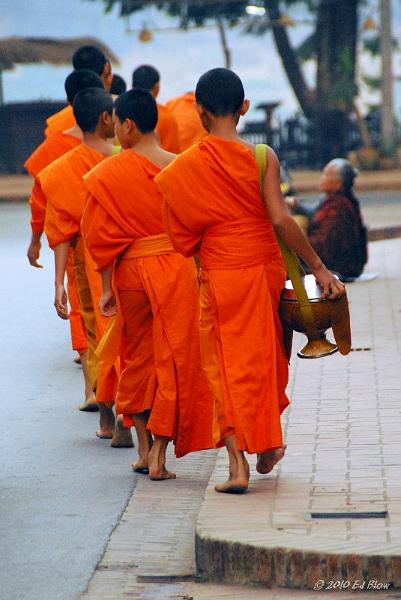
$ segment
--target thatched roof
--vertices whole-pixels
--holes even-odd
[[[119,64],[118,58],[106,45],[95,38],[89,37],[81,37],[57,39],[49,38],[10,37],[0,39],[0,70],[7,70],[12,69],[18,64],[49,63],[55,65],[61,65],[70,64],[73,52],[80,46],[86,44],[90,44],[99,47],[114,64]]]

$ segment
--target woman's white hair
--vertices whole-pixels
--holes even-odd
[[[339,177],[343,183],[343,187],[345,190],[349,190],[353,187],[354,179],[359,175],[359,170],[354,167],[351,162],[343,158],[335,158],[329,162],[327,166],[334,167],[338,173]]]

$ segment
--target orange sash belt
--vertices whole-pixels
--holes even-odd
[[[175,251],[167,234],[161,234],[149,236],[137,239],[125,252],[121,257],[120,260],[161,255]]]
[[[267,218],[248,218],[244,219],[228,221],[211,227],[204,231],[200,253],[200,259],[204,269],[236,269],[249,267],[274,261],[283,264],[280,251],[275,233],[271,223]]]
[[[117,286],[113,285],[118,312],[111,320],[96,350],[97,356],[106,362],[113,364],[120,353],[121,339],[123,333],[124,321],[120,305]],[[127,260],[137,258],[155,256],[170,253],[175,251],[167,234],[163,233],[142,238],[139,238],[133,242],[118,260]]]

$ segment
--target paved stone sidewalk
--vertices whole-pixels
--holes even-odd
[[[140,477],[135,488],[135,492],[110,540],[103,557],[89,585],[88,592],[82,597],[88,600],[116,600],[134,592],[145,581],[151,583],[156,579],[156,585],[161,577],[167,580],[184,580],[195,576],[195,556],[194,545],[196,516],[215,461],[216,451],[208,451],[196,453],[177,460],[172,456],[170,450],[167,464],[169,469],[177,472],[177,479],[163,482],[151,482],[147,476]],[[127,464],[127,478],[131,474]]]
[[[293,358],[289,391],[292,404],[283,420],[288,446],[286,457],[270,476],[253,474],[249,493],[241,497],[218,495],[213,490],[214,483],[224,480],[227,464],[225,453],[220,452],[197,522],[198,567],[201,573],[216,580],[262,583],[272,585],[313,588],[317,580],[362,580],[375,579],[380,583],[391,582],[401,588],[401,276],[401,239],[370,244],[370,260],[367,270],[379,272],[379,278],[368,283],[351,284],[347,287],[351,308],[354,350],[346,357],[336,355],[315,362]],[[388,518],[362,519],[309,519],[305,516],[311,512],[333,512],[388,511]]]
[[[131,500],[118,525],[112,534],[104,554],[89,584],[87,592],[82,596],[82,600],[191,600],[310,600],[310,591],[275,589],[269,590],[251,587],[202,583],[195,581],[195,520],[215,461],[216,453],[212,451],[193,455],[177,461],[169,455],[169,467],[177,471],[178,479],[170,482],[150,482],[146,477],[140,478]],[[389,600],[398,596],[378,594],[363,593],[357,596],[362,600]],[[313,595],[314,600],[327,600],[327,593],[315,591]],[[336,600],[351,600],[351,593],[336,593]]]

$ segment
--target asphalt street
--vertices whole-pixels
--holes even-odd
[[[1,393],[0,446],[1,465],[0,470],[0,600],[71,600],[79,598],[103,553],[107,541],[129,499],[135,485],[135,479],[130,467],[135,451],[110,448],[109,442],[95,438],[99,414],[81,413],[76,409],[82,398],[81,370],[73,363],[68,324],[58,318],[52,306],[53,278],[52,255],[44,241],[41,261],[45,268],[40,270],[30,267],[25,255],[29,232],[29,210],[26,204],[0,204],[0,320],[1,340],[0,353]]]

